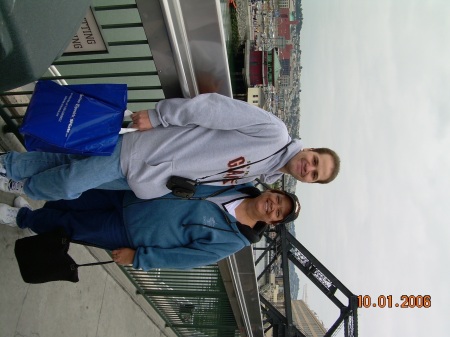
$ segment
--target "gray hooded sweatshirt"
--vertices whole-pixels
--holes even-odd
[[[203,94],[191,99],[180,98],[168,99],[158,102],[155,109],[150,109],[148,113],[153,129],[147,131],[124,134],[120,158],[122,170],[130,187],[139,198],[146,199],[162,196],[170,192],[166,187],[167,180],[173,175],[184,177],[205,182],[210,180],[229,179],[210,184],[224,186],[249,182],[257,178],[269,183],[273,182],[281,177],[280,169],[303,148],[300,140],[294,140],[286,149],[263,161],[233,171],[233,168],[253,163],[278,151],[291,141],[284,123],[271,113],[242,101],[236,100],[217,94]]]

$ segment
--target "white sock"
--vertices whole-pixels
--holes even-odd
[[[15,198],[13,202],[13,206],[17,208],[21,208],[23,207],[27,208],[31,210],[33,210],[32,208],[26,199],[21,196],[19,196]]]

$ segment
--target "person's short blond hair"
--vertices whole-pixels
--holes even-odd
[[[336,152],[328,148],[312,148],[311,151],[313,151],[319,154],[327,154],[331,156],[334,164],[333,170],[331,174],[328,178],[324,180],[317,181],[314,183],[326,184],[334,180],[338,174],[340,170],[340,159]]]

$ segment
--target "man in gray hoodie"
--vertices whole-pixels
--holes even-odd
[[[0,189],[8,192],[23,193],[34,199],[53,200],[77,198],[82,192],[92,188],[115,189],[132,189],[138,198],[149,199],[169,193],[166,183],[171,176],[180,176],[194,180],[202,184],[225,185],[246,183],[258,178],[269,183],[276,181],[284,173],[290,174],[299,181],[325,183],[334,179],[339,171],[339,157],[329,149],[305,149],[299,139],[291,139],[284,123],[273,114],[244,102],[216,94],[202,94],[191,99],[179,98],[163,100],[157,103],[155,109],[137,112],[132,116],[133,124],[140,132],[129,133],[121,136],[113,154],[107,157],[89,157],[74,155],[34,152],[19,153],[10,152],[0,157],[0,172],[5,172],[0,179]]]

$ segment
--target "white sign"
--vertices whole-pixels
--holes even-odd
[[[83,20],[80,27],[77,32],[73,37],[70,44],[67,48],[64,53],[66,54],[77,53],[90,53],[107,52],[107,47],[101,34],[100,28],[97,23],[91,8],[90,7],[85,17]]]

